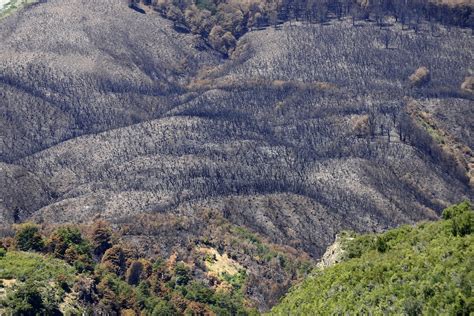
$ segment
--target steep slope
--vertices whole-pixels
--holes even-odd
[[[410,102],[409,111],[414,119],[435,141],[443,151],[447,155],[454,161],[460,173],[465,173],[470,182],[471,189],[474,186],[474,159],[472,139],[474,138],[470,135],[474,129],[474,118],[470,114],[472,105],[472,101],[459,99],[448,101],[441,99],[434,99],[427,102]],[[462,126],[466,128],[459,128]]]
[[[131,124],[157,117],[185,96],[178,87],[181,79],[190,75],[200,66],[213,63],[218,60],[209,53],[193,50],[193,37],[175,34],[168,21],[152,16],[142,15],[128,8],[125,1],[105,1],[89,2],[76,0],[71,2],[52,1],[31,7],[2,21],[0,25],[0,39],[2,46],[0,58],[1,66],[2,119],[4,136],[2,140],[0,153],[3,160],[11,161],[76,136]],[[27,106],[34,103],[34,109]]]
[[[0,311],[10,314],[59,314],[52,311],[60,309],[63,314],[96,314],[119,315],[133,310],[133,315],[149,314],[156,309],[159,302],[165,301],[174,311],[171,315],[198,314],[199,309],[205,310],[206,315],[213,311],[218,315],[225,314],[256,315],[256,308],[264,310],[275,304],[280,296],[288,289],[294,279],[305,276],[310,266],[310,258],[289,247],[278,246],[244,228],[233,225],[209,212],[202,212],[201,223],[185,217],[175,218],[168,216],[144,216],[132,222],[125,222],[117,229],[112,229],[108,223],[101,221],[88,225],[43,226],[27,223],[15,226],[15,238],[0,238]],[[183,244],[183,248],[175,249],[167,256],[149,256],[145,249],[154,245],[165,248],[169,246],[167,242],[174,239]],[[137,241],[126,237],[137,229],[150,238]],[[197,229],[201,238],[192,238]],[[153,240],[158,234],[161,238],[157,244]],[[173,234],[166,235],[170,230],[165,227],[173,228]],[[66,307],[74,308],[69,313]]]
[[[377,235],[367,235],[346,239],[344,243],[346,261],[322,270],[318,269],[300,285],[291,290],[287,296],[270,314],[275,315],[306,315],[315,313],[322,314],[400,314],[417,315],[446,314],[468,315],[474,311],[471,283],[473,276],[472,262],[474,249],[473,245],[474,215],[472,207],[467,202],[448,208],[443,214],[444,220],[437,222],[427,222],[414,226],[405,226]]]
[[[324,216],[336,224],[342,216],[356,229],[376,229],[433,216],[441,207],[468,192],[447,167],[407,143],[401,142],[395,130],[406,90],[406,78],[420,65],[430,65],[433,81],[427,86],[410,92],[420,96],[442,87],[459,87],[459,80],[472,62],[472,43],[461,29],[440,30],[436,37],[424,31],[420,34],[402,30],[398,24],[383,31],[369,24],[353,28],[350,22],[335,22],[325,27],[301,25],[248,33],[239,44],[241,54],[236,54],[233,59],[209,71],[207,65],[217,64],[210,51],[198,52],[193,49],[191,36],[175,34],[167,22],[155,14],[141,15],[118,2],[100,1],[94,5],[80,0],[68,3],[51,1],[18,14],[2,23],[2,81],[4,133],[3,157],[35,174],[44,182],[51,197],[48,206],[34,216],[63,221],[85,220],[99,213],[109,218],[141,212],[173,211],[181,205],[220,200],[229,195],[255,196],[285,192],[300,200],[305,196],[319,205],[312,215],[302,212],[318,224]],[[72,137],[108,129],[113,130],[64,142],[39,153],[25,156]],[[353,127],[358,120],[365,122],[369,136]],[[393,38],[386,49],[381,42],[386,31]],[[272,233],[278,235],[280,220],[273,219]],[[301,239],[309,229],[297,229],[296,240]],[[184,57],[188,64],[179,72],[178,65]],[[263,222],[250,220],[261,231]],[[331,239],[331,228],[323,240]],[[32,214],[32,210],[22,210],[22,214]],[[198,76],[186,85],[195,72]],[[56,14],[62,19],[49,19]],[[27,104],[36,104],[34,111]]]
[[[474,45],[467,30],[422,23],[417,33],[396,23],[384,28],[360,20],[355,28],[349,19],[318,25],[294,23],[247,33],[241,38],[231,59],[224,60],[214,51],[197,49],[198,39],[191,35],[174,32],[172,24],[154,12],[143,14],[129,8],[126,1],[51,0],[15,14],[0,22],[0,81],[1,141],[0,208],[3,222],[33,220],[44,223],[80,223],[103,217],[118,226],[133,225],[125,238],[151,255],[162,254],[168,256],[176,249],[185,250],[188,243],[204,234],[199,225],[213,227],[203,215],[203,209],[233,224],[245,226],[279,244],[291,246],[316,258],[321,256],[340,230],[377,231],[404,223],[437,218],[442,208],[464,197],[472,197],[472,191],[463,175],[434,149],[430,136],[406,115],[406,106],[412,98],[458,105],[459,116],[468,117],[472,95],[460,93],[459,88],[473,62]],[[156,223],[165,218],[192,223],[185,232],[172,225],[144,231],[144,218]],[[410,86],[408,78],[421,65],[429,68],[432,81],[421,87]],[[471,125],[454,127],[460,121],[451,116],[446,122],[472,145]],[[260,308],[269,308],[262,299]]]

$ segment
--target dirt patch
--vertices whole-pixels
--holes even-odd
[[[214,248],[208,248],[202,247],[197,249],[198,251],[206,255],[206,267],[210,272],[215,274],[218,276],[223,274],[227,274],[231,276],[235,275],[244,268],[237,262],[228,257],[227,253],[222,255]]]

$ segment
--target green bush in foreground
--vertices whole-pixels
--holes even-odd
[[[352,314],[441,315],[469,315],[474,312],[474,299],[472,292],[474,257],[473,218],[474,214],[471,206],[467,201],[446,209],[443,213],[443,221],[423,223],[415,227],[405,226],[377,235],[367,235],[357,236],[353,239],[347,239],[343,245],[346,252],[344,262],[323,270],[317,270],[300,285],[294,288],[271,313],[275,315]]]
[[[143,315],[209,315],[213,313],[221,315],[254,315],[254,310],[246,305],[243,289],[246,277],[244,272],[227,278],[232,287],[229,291],[218,291],[206,282],[194,278],[192,267],[182,262],[166,263],[159,258],[154,263],[144,258],[136,257],[130,250],[119,245],[113,245],[107,249],[101,258],[92,259],[92,252],[100,253],[111,244],[108,244],[96,252],[103,240],[111,240],[107,232],[92,243],[83,237],[80,230],[71,226],[62,226],[52,231],[48,237],[40,235],[38,227],[32,224],[18,226],[16,245],[19,241],[27,249],[34,250],[31,246],[41,239],[41,252],[33,251],[29,252],[16,250],[13,246],[6,251],[0,248],[0,284],[7,295],[0,296],[0,315],[3,311],[8,315],[74,315],[87,314],[128,315],[133,313]]]
[[[61,260],[35,253],[27,252],[8,251],[0,260],[0,279],[15,279],[19,281],[34,281],[45,282],[56,279],[63,276],[67,276],[67,281],[72,284],[73,279],[75,278],[76,270],[65,262]]]
[[[18,226],[16,230],[15,240],[18,249],[24,251],[32,250],[37,251],[41,251],[44,246],[44,242],[41,235],[39,231],[39,227],[37,225],[30,223],[26,223]]]
[[[63,261],[37,253],[27,252],[9,251],[2,257],[0,257],[0,280],[10,280],[12,285],[6,287],[5,285],[7,296],[0,299],[0,311],[3,307],[8,311],[7,315],[55,315],[59,314],[59,306],[64,297],[66,289],[73,285],[75,278],[75,269]]]
[[[10,292],[3,304],[9,311],[13,315],[62,315],[59,311],[59,300],[55,298],[55,294],[53,289],[48,288],[46,284],[36,284],[32,282],[27,282],[16,287],[15,290]]]

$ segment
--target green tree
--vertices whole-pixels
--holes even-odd
[[[80,230],[78,228],[70,226],[64,226],[57,229],[52,233],[48,241],[48,250],[53,253],[55,257],[62,259],[76,267],[80,271],[88,270],[92,269],[91,247],[88,241],[82,237]]]
[[[176,284],[179,285],[187,285],[191,278],[190,275],[190,269],[183,263],[181,262],[177,264],[175,268]]]
[[[70,248],[75,248],[78,253],[84,254],[89,253],[90,247],[87,241],[83,238],[81,233],[78,228],[70,226],[65,226],[57,229],[53,232],[51,236],[48,244],[50,251],[54,253],[56,257],[60,258],[64,258],[66,251]]]
[[[163,300],[159,300],[154,307],[151,314],[153,316],[172,316],[177,315],[177,312],[175,308],[168,302]]]
[[[388,248],[387,243],[384,237],[382,236],[378,236],[376,239],[376,249],[380,252],[384,253],[387,249]]]
[[[16,233],[15,237],[16,243],[18,249],[24,251],[32,250],[37,251],[41,251],[44,246],[44,242],[42,237],[39,232],[39,228],[37,225],[30,223],[20,224],[16,229]]]
[[[9,293],[4,304],[9,313],[15,315],[23,315],[27,316],[32,315],[55,315],[59,314],[57,302],[53,301],[49,301],[46,305],[42,296],[41,288],[46,288],[45,284],[39,285],[32,282],[27,282],[15,288]]]
[[[209,304],[214,304],[215,302],[214,295],[213,297],[214,292],[213,290],[206,286],[203,282],[194,281],[190,283],[189,283],[187,287],[186,288],[186,293],[185,297],[190,300],[202,303]]]
[[[474,214],[472,206],[469,201],[465,201],[457,205],[454,205],[445,209],[442,214],[443,219],[451,221],[452,232],[454,236],[464,236],[472,233],[474,229]]]

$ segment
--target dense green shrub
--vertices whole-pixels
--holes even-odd
[[[35,283],[30,281],[15,287],[14,291],[10,291],[4,303],[3,304],[9,313],[13,315],[60,315],[58,300],[53,290],[43,283]]]
[[[71,285],[75,275],[76,270],[68,264],[61,260],[53,258],[37,253],[12,251],[8,251],[4,257],[0,261],[0,279],[16,279],[19,281],[24,281],[28,280],[41,282],[45,281],[54,280],[64,277],[67,282]]]
[[[187,285],[191,278],[190,275],[190,271],[188,267],[183,263],[178,263],[175,268],[176,282],[177,285]]]
[[[48,251],[58,258],[63,259],[68,263],[73,265],[80,271],[92,270],[91,244],[85,239],[84,239],[79,229],[71,226],[63,226],[65,227],[60,227],[53,232],[48,240]]]
[[[41,251],[44,246],[44,242],[42,237],[39,231],[39,227],[37,225],[30,223],[20,224],[16,229],[16,233],[15,237],[16,243],[18,249],[24,251],[32,250],[37,251]]]
[[[12,314],[19,315],[34,315],[38,312],[44,310],[43,300],[39,291],[37,287],[32,283],[25,283],[25,284],[16,288],[15,291],[8,295],[4,305]]]
[[[474,245],[474,236],[471,235],[473,210],[468,201],[444,210],[442,221],[422,223],[415,227],[403,226],[378,235],[344,236],[343,248],[347,251],[345,261],[341,263],[323,270],[316,269],[302,284],[292,290],[271,313],[277,315],[342,314],[395,314],[416,315],[425,314],[468,315],[474,312],[474,299],[472,292]]]
[[[214,293],[215,292],[203,283],[204,282],[192,281],[185,289],[185,297],[190,300],[202,303],[209,304],[214,304],[215,302]]]
[[[48,242],[48,248],[56,257],[61,258],[65,257],[68,249],[74,249],[78,254],[87,255],[90,253],[90,245],[82,236],[81,232],[77,228],[69,226],[59,228],[52,233]]]
[[[471,233],[474,229],[474,214],[472,211],[472,206],[467,200],[457,205],[454,205],[448,208],[443,211],[442,215],[444,219],[451,220],[452,229],[452,233],[456,236],[464,236]]]
[[[218,292],[214,294],[215,303],[213,307],[212,305],[212,310],[218,315],[242,315],[253,314],[257,315],[257,311],[247,310],[242,306],[242,298],[237,295],[230,293],[222,292]]]
[[[152,310],[151,316],[173,316],[177,314],[176,310],[173,306],[173,305],[168,302],[164,300],[158,300],[158,301]]]

